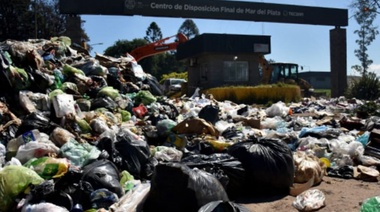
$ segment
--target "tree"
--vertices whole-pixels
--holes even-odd
[[[152,22],[146,31],[146,36],[143,38],[146,40],[150,43],[156,42],[157,41],[161,39],[162,39],[163,36],[161,30],[155,22]]]
[[[64,35],[66,28],[66,24],[68,15],[60,14],[59,9],[59,0],[0,0],[0,42],[7,39],[22,40],[26,40],[32,38],[50,39],[51,37]],[[88,41],[89,39],[82,26],[80,29],[84,40]]]
[[[195,23],[190,19],[188,19],[183,22],[178,31],[178,33],[181,33],[185,35],[190,39],[200,34],[198,28]]]
[[[360,29],[354,31],[355,35],[357,33],[359,38],[355,41],[359,45],[359,49],[354,50],[355,55],[359,60],[361,64],[351,67],[356,70],[363,75],[367,74],[368,68],[373,62],[369,57],[368,53],[368,47],[375,39],[377,34],[379,34],[378,27],[373,25],[374,20],[376,19],[377,13],[377,9],[380,6],[378,0],[357,0],[350,6],[355,9],[354,17],[358,24],[360,25]]]

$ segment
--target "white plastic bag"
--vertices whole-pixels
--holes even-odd
[[[171,161],[175,161],[179,162],[181,159],[183,154],[182,153],[182,152],[172,147],[161,146],[157,146],[154,150],[155,150],[154,157],[155,158],[160,161],[165,161],[169,162]]]
[[[312,189],[304,192],[297,196],[295,201],[292,204],[297,210],[302,211],[312,211],[317,210],[325,206],[325,196],[323,192],[321,190],[317,189]]]
[[[74,106],[75,104],[75,102],[73,96],[68,94],[59,94],[55,96],[54,95],[52,102],[53,100],[53,105],[55,110],[56,116],[59,118],[61,118],[69,114],[71,114],[76,115],[76,111]]]
[[[139,205],[141,205],[146,198],[149,192],[151,187],[150,183],[143,183],[136,185],[135,188],[127,193],[122,197],[121,197],[119,201],[110,206],[109,211],[114,212],[127,212],[125,211],[132,212],[136,212]]]
[[[31,141],[33,142],[30,142],[20,146],[17,152],[16,156],[17,160],[18,158],[22,164],[26,163],[29,160],[33,158],[39,158],[47,155],[50,153],[58,154],[59,150],[59,148],[53,144],[37,142],[35,141]]]
[[[46,202],[41,202],[43,203],[33,204],[34,205],[30,204],[25,205],[22,209],[22,212],[58,212],[69,212],[66,208],[58,206],[54,204]]]
[[[288,115],[289,111],[290,108],[285,105],[286,104],[280,101],[272,105],[268,108],[265,111],[267,115],[267,116],[272,117],[278,116],[283,117],[287,115]]]

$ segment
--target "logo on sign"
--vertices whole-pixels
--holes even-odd
[[[126,0],[125,3],[125,7],[128,9],[134,9],[136,5],[136,4],[135,0]]]

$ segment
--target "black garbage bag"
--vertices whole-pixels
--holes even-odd
[[[164,95],[162,89],[161,90],[160,85],[157,79],[153,76],[149,74],[146,74],[146,78],[144,83],[148,84],[150,88],[150,91],[153,95],[158,96],[162,96]]]
[[[16,133],[16,137],[23,134],[28,131],[35,129],[37,129],[41,132],[43,132],[49,135],[51,134],[51,132],[60,125],[58,125],[50,120],[50,119],[46,114],[42,112],[37,111],[28,115],[24,118],[22,119],[22,123],[18,128],[17,132]]]
[[[41,93],[46,93],[51,85],[54,83],[54,78],[52,79],[50,79],[48,75],[42,72],[37,69],[34,69],[29,67],[25,69],[27,72],[29,76],[30,82],[31,80],[31,85],[29,88],[30,91]]]
[[[108,86],[107,82],[104,77],[100,76],[93,75],[89,76],[87,76],[91,78],[92,82],[89,86],[89,88],[86,92],[87,95],[92,98],[96,98],[99,91],[103,88]]]
[[[230,155],[226,153],[217,153],[211,155],[193,154],[182,158],[181,163],[185,164],[191,168],[197,168],[205,171],[212,174],[217,178],[224,188],[228,195],[230,199],[234,199],[239,196],[244,194],[246,187],[245,183],[246,179],[246,173],[240,161]]]
[[[155,169],[151,183],[151,189],[145,202],[143,208],[144,212],[158,211],[173,212],[192,212],[196,211],[204,205],[210,202],[219,200],[228,201],[228,197],[223,187],[214,176],[204,171],[197,169],[191,169],[184,164],[178,163],[169,163],[165,164],[158,164]]]
[[[123,159],[120,154],[118,150],[117,151],[114,144],[115,140],[111,137],[113,136],[103,136],[98,142],[96,146],[101,152],[101,153],[100,157],[111,161],[117,166],[119,170],[122,170],[123,163]]]
[[[153,173],[146,173],[146,169],[148,165],[150,156],[150,151],[148,143],[144,140],[134,137],[128,130],[124,132],[119,132],[116,136],[115,149],[119,152],[122,159],[122,170],[126,170],[137,179],[141,179],[147,177],[145,176]]]
[[[292,152],[285,142],[275,139],[253,139],[234,144],[228,149],[228,153],[238,159],[242,163],[247,175],[246,189],[249,189],[253,195],[258,194],[284,194],[289,192],[289,190],[293,183],[295,170],[294,165]]]
[[[201,207],[198,211],[199,212],[250,212],[250,210],[245,207],[244,206],[233,202],[227,201],[213,201]]]
[[[83,174],[83,170],[68,169],[70,170],[62,177],[56,180],[54,187],[54,190],[63,192],[67,194],[71,197],[73,205],[80,204],[81,204],[84,210],[87,210],[92,208],[90,197],[91,194],[94,190],[92,186],[89,182],[85,181],[82,180]],[[35,196],[35,194],[32,195]]]
[[[214,105],[205,105],[200,111],[198,115],[200,119],[201,118],[213,124],[214,125],[219,119],[219,107]]]
[[[63,207],[70,211],[73,207],[74,203],[72,198],[69,194],[64,191],[55,189],[54,186],[54,182],[51,180],[47,181],[44,181],[42,184],[38,185],[31,190],[31,196],[28,202],[30,204],[37,204],[43,202],[48,202],[53,204],[59,206]]]
[[[118,106],[116,102],[109,97],[100,97],[102,98],[98,98],[92,99],[91,104],[91,109],[89,110],[95,110],[99,108],[105,108],[111,111],[115,110]]]
[[[120,176],[119,172],[117,168],[111,161],[107,160],[98,160],[83,167],[83,173],[82,180],[90,183],[94,190],[105,188],[112,192],[116,194],[120,197],[124,195],[124,190],[120,184]]]

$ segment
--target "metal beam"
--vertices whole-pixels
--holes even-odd
[[[249,21],[287,23],[337,26],[348,26],[348,9],[342,9],[291,5],[251,2],[228,1],[218,0],[194,0],[185,2],[170,0],[157,0],[153,1],[143,0],[60,0],[60,11],[64,14],[81,14],[104,15],[126,15],[131,16],[135,15],[148,16],[192,18],[217,19]]]

